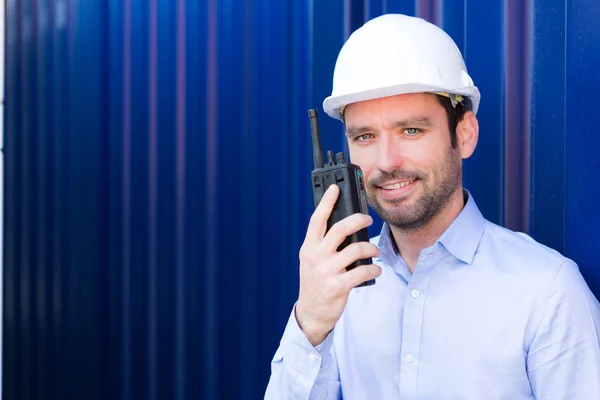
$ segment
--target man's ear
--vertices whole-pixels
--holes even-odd
[[[458,148],[463,159],[469,158],[473,153],[476,147],[478,141],[479,127],[478,121],[473,112],[469,111],[463,115],[463,117],[456,127],[457,140]]]

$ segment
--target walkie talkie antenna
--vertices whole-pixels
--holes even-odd
[[[312,138],[313,152],[314,165],[315,169],[324,167],[324,157],[322,151],[320,137],[320,133],[318,123],[318,117],[316,109],[309,109],[308,112],[310,124]]]

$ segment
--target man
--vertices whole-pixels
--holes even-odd
[[[369,243],[354,243],[340,252],[335,251],[345,237],[373,223],[368,215],[355,214],[337,223],[326,233],[326,223],[338,195],[337,185],[330,187],[313,214],[300,253],[300,294],[272,363],[272,374],[266,394],[267,399],[450,399],[495,400],[548,399],[575,400],[600,399],[600,305],[581,276],[575,263],[521,233],[512,232],[485,220],[468,191],[462,188],[462,159],[468,158],[476,148],[479,132],[476,114],[480,98],[454,42],[442,30],[420,19],[399,15],[386,15],[370,21],[352,35],[341,50],[335,67],[333,93],[323,102],[326,113],[345,122],[351,159],[363,170],[370,205],[385,222],[381,234]],[[346,272],[347,264],[372,256],[375,262]],[[377,277],[375,286],[355,288],[359,283]]]

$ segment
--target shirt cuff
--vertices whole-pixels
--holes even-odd
[[[329,333],[324,341],[315,347],[310,342],[299,326],[295,316],[296,305],[294,305],[281,342],[281,346],[287,350],[286,352],[291,365],[297,370],[302,373],[308,372],[318,366],[317,370],[327,367],[331,362],[331,348],[333,344],[334,330]]]

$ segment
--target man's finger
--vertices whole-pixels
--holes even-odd
[[[336,222],[326,234],[321,246],[326,252],[334,252],[339,247],[346,237],[360,230],[369,226],[373,223],[372,216],[360,213],[356,213],[343,219],[340,221]]]
[[[356,242],[349,245],[341,251],[331,257],[327,264],[333,271],[338,273],[344,271],[346,267],[358,260],[373,257],[378,257],[380,251],[378,247],[369,242]]]
[[[339,277],[341,280],[343,285],[346,287],[348,291],[369,280],[374,279],[380,276],[382,272],[381,267],[373,264],[369,264],[367,265],[361,265],[349,271],[342,273]]]
[[[310,244],[321,240],[325,234],[327,227],[327,221],[329,218],[339,195],[339,189],[337,185],[330,185],[326,191],[311,217],[307,230],[306,239]]]

